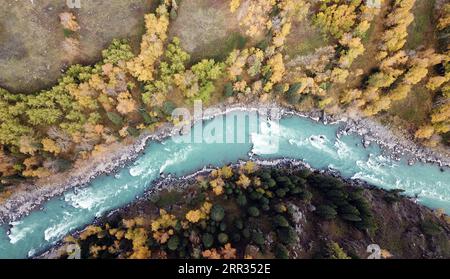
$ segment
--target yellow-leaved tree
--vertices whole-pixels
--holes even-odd
[[[157,9],[156,14],[147,14],[145,17],[145,22],[146,32],[142,38],[140,54],[135,58],[127,63],[127,66],[132,75],[141,81],[148,82],[154,79],[155,64],[164,53],[164,43],[167,38],[167,34],[169,23],[169,19],[168,6],[165,4],[161,4]]]

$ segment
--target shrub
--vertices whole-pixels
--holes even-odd
[[[303,188],[307,187],[306,186],[306,181],[307,183],[306,179],[303,178],[298,176],[295,176],[291,177],[291,179],[292,183],[298,187]]]
[[[274,250],[274,254],[277,259],[289,259],[289,252],[285,246],[283,244],[277,243],[275,246]]]
[[[262,206],[267,205],[271,204],[270,203],[269,199],[263,196],[264,197],[261,197],[259,201],[261,205]]]
[[[285,189],[281,188],[279,190],[278,188],[275,192],[278,197],[281,198],[285,197],[287,192]]]
[[[170,11],[170,18],[171,20],[175,20],[176,19],[178,15],[176,9],[172,8]]]
[[[260,214],[260,213],[259,209],[253,206],[251,207],[249,207],[247,211],[250,216],[254,217],[258,217]]]
[[[228,235],[224,233],[220,233],[218,236],[218,240],[221,244],[225,244],[227,243],[229,239]]]
[[[273,208],[275,212],[280,213],[284,213],[286,210],[286,206],[282,203],[278,203],[274,205]]]
[[[288,227],[289,225],[289,223],[284,216],[280,215],[276,215],[273,220],[275,225],[275,226],[280,227]]]
[[[114,112],[107,112],[107,116],[110,121],[115,125],[118,126],[122,126],[124,121],[122,117],[118,114]]]
[[[145,110],[146,109],[139,109],[139,113],[143,119],[145,124],[148,125],[155,124],[153,123],[157,122],[157,119],[150,116]]]
[[[233,86],[231,82],[229,82],[225,84],[224,89],[224,96],[227,97],[232,97],[234,93]]]
[[[209,248],[213,246],[214,242],[214,236],[209,233],[205,233],[204,235],[203,233],[202,240],[203,244],[205,248]]]
[[[327,198],[333,201],[345,200],[347,197],[347,196],[342,190],[334,189],[329,191],[325,194]]]
[[[225,215],[225,211],[223,207],[219,205],[214,205],[211,210],[211,219],[217,222],[218,222],[222,221]]]
[[[312,173],[313,172],[309,169],[304,168],[304,169],[299,170],[296,174],[298,176],[304,179],[307,179]]]
[[[267,184],[269,188],[273,188],[277,185],[275,180],[273,179],[269,179],[267,182]]]
[[[356,223],[355,225],[358,229],[363,230],[367,229],[368,230],[372,232],[375,232],[377,228],[377,225],[373,216],[364,216],[362,219],[362,221]]]
[[[214,234],[216,232],[216,228],[214,220],[213,222],[212,220],[211,224],[208,225],[206,229],[207,232]]]
[[[163,105],[163,109],[162,109],[165,114],[170,115],[171,115],[174,110],[176,107],[176,106],[173,102],[169,101],[166,101]]]
[[[426,220],[421,223],[421,228],[425,235],[426,234],[428,236],[434,236],[439,235],[443,231],[441,226],[435,222],[431,220]]]
[[[270,172],[266,171],[263,171],[259,176],[263,181],[267,181],[271,179],[272,179],[271,176]]]
[[[291,194],[296,195],[302,195],[304,191],[303,189],[299,187],[294,187],[296,188],[291,189]]]
[[[130,135],[134,137],[138,137],[140,133],[139,130],[135,129],[137,128],[132,127],[128,127],[128,129],[127,130]]]
[[[334,219],[337,215],[337,214],[336,210],[332,207],[327,205],[321,205],[317,207],[316,211],[315,211],[317,215],[326,220],[330,220]]]
[[[293,92],[289,91],[287,92],[286,93],[286,99],[289,103],[293,105],[297,104],[300,100],[301,99],[301,95],[296,92]]]
[[[295,230],[291,227],[289,225],[289,227],[277,229],[277,235],[280,242],[287,245],[290,245],[295,243],[297,235],[296,234]]]
[[[254,191],[252,192],[251,192],[250,196],[249,196],[251,200],[258,200],[262,198],[263,194],[259,192]]]
[[[262,233],[258,231],[253,231],[252,236],[252,241],[256,244],[260,246],[263,246],[265,241],[264,237]]]
[[[307,180],[310,185],[314,187],[318,188],[323,191],[328,191],[334,189],[341,189],[345,186],[344,185],[339,179],[333,177],[320,175],[321,174],[314,174],[309,176]]]
[[[247,205],[247,199],[245,195],[241,194],[240,193],[236,199],[237,204],[242,207],[246,205]]]
[[[290,95],[295,94],[297,94],[299,90],[302,86],[302,83],[296,83],[292,84],[286,93],[286,94]]]
[[[244,228],[242,231],[242,235],[245,239],[249,239],[251,237],[251,233],[249,229],[248,228]]]
[[[392,204],[399,202],[402,199],[401,194],[405,191],[401,189],[395,189],[390,191],[385,194],[384,199],[387,203]]]
[[[344,214],[339,216],[344,220],[352,222],[358,222],[362,221],[362,218],[360,216],[352,214]]]
[[[304,191],[300,194],[301,199],[305,202],[310,203],[313,197],[313,194],[309,191],[306,190]]]
[[[281,176],[277,178],[276,181],[283,186],[287,186],[291,183],[292,183],[290,179],[288,177],[284,176]]]
[[[333,259],[350,259],[350,258],[342,248],[336,242],[332,242],[327,244],[327,250],[328,258]]]
[[[167,244],[169,249],[169,250],[174,251],[176,251],[178,248],[180,241],[178,236],[174,236],[170,238]]]
[[[242,230],[244,227],[244,225],[242,219],[237,219],[234,221],[234,225],[238,230]]]
[[[356,207],[349,204],[344,204],[346,205],[341,206],[338,208],[339,214],[346,214],[355,215],[359,216],[360,214],[359,210]]]
[[[226,230],[227,226],[225,222],[221,222],[219,228],[221,232],[222,230],[222,232]]]
[[[232,236],[232,241],[236,243],[236,242],[240,242],[241,241],[241,237],[239,233],[234,233]]]

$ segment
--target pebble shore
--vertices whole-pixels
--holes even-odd
[[[58,196],[71,189],[83,187],[98,176],[106,174],[113,175],[115,171],[136,159],[144,150],[149,141],[160,141],[175,134],[174,126],[167,123],[152,133],[145,132],[130,145],[119,143],[111,147],[111,151],[101,158],[94,159],[80,167],[61,174],[54,175],[49,179],[30,184],[19,185],[17,190],[7,201],[0,205],[0,225],[16,221],[34,210],[39,210],[42,204],[53,197]],[[370,119],[357,118],[359,119],[328,115],[318,111],[303,113],[272,105],[264,105],[256,103],[244,106],[240,105],[231,105],[222,104],[212,108],[221,113],[208,114],[192,121],[202,121],[210,119],[219,114],[224,114],[234,111],[244,110],[251,111],[260,111],[270,109],[276,109],[278,118],[294,115],[305,117],[327,124],[339,123],[343,125],[337,135],[357,134],[363,137],[363,145],[367,146],[372,143],[376,143],[382,146],[386,155],[395,159],[406,158],[410,164],[421,162],[433,163],[445,168],[450,167],[450,158],[427,148],[418,145],[411,140],[394,135],[392,131]],[[292,160],[279,159],[279,163]]]

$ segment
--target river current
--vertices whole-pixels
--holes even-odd
[[[420,203],[433,208],[443,208],[448,214],[450,210],[450,172],[448,168],[442,170],[437,165],[424,163],[409,165],[405,159],[395,160],[386,155],[380,146],[374,143],[365,148],[359,135],[354,134],[337,136],[341,124],[326,124],[298,116],[285,116],[280,121],[260,120],[255,124],[248,120],[240,127],[226,117],[219,116],[204,123],[203,129],[208,131],[203,137],[204,141],[200,143],[179,143],[180,139],[168,138],[160,142],[153,141],[148,143],[143,154],[112,175],[100,175],[83,188],[69,191],[44,203],[41,210],[37,210],[15,222],[0,227],[0,258],[25,258],[43,251],[72,231],[81,228],[106,213],[132,202],[152,186],[152,182],[160,178],[162,174],[170,174],[174,176],[185,176],[207,166],[218,166],[252,158],[268,160],[283,158],[301,160],[315,169],[331,169],[337,171],[343,177],[363,180],[373,185],[386,189],[404,188],[406,195],[417,196]],[[226,134],[245,127],[244,140],[237,143],[214,143],[220,133]],[[238,117],[242,117],[247,112],[239,111],[233,113]]]

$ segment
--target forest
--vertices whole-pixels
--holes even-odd
[[[370,257],[367,247],[374,242],[381,246],[380,258],[444,258],[450,255],[450,247],[448,243],[449,228],[444,215],[439,215],[404,198],[400,191],[383,191],[368,187],[355,186],[331,175],[312,171],[301,167],[262,167],[250,161],[237,166],[226,166],[197,176],[186,183],[180,180],[168,182],[171,187],[155,192],[128,208],[101,219],[80,232],[67,237],[56,255],[62,258],[73,257],[73,251],[79,251],[80,258],[97,258],[164,259],[168,258],[205,259],[263,259],[274,258],[285,259],[292,258],[354,259]],[[416,213],[413,218],[402,216],[408,210]],[[421,232],[425,235],[422,243],[416,239]],[[63,249],[75,245],[80,249]]]
[[[0,200],[9,197],[18,183],[51,176],[56,173],[69,171],[75,163],[106,154],[111,143],[128,141],[146,131],[155,131],[165,123],[176,123],[179,119],[171,119],[171,111],[178,106],[186,106],[198,98],[211,106],[218,103],[274,102],[299,111],[319,110],[331,114],[374,118],[404,132],[419,144],[445,152],[450,144],[450,82],[449,45],[450,5],[447,1],[395,0],[366,1],[360,0],[282,0],[228,1],[226,12],[239,15],[239,27],[242,31],[226,53],[219,57],[195,57],[183,48],[183,41],[170,33],[171,23],[177,20],[184,1],[176,0],[162,0],[154,11],[145,15],[145,31],[141,39],[139,51],[135,51],[127,40],[116,38],[102,53],[102,59],[94,65],[71,65],[53,87],[33,93],[10,92],[0,88]],[[65,36],[63,47],[68,54],[76,54],[80,45],[78,33],[82,27],[72,11],[59,14],[60,28]],[[297,50],[303,39],[297,32],[306,26],[317,31],[316,37],[307,39],[306,43],[326,42],[309,54]],[[201,210],[191,217],[202,220]],[[169,223],[170,215],[162,214],[161,218]],[[419,13],[428,13],[428,24]],[[330,208],[322,208],[323,212],[335,214]],[[172,247],[178,247],[179,243],[172,239]],[[420,93],[426,101],[417,99]],[[287,234],[289,226],[281,230]],[[284,250],[280,243],[279,252]]]

